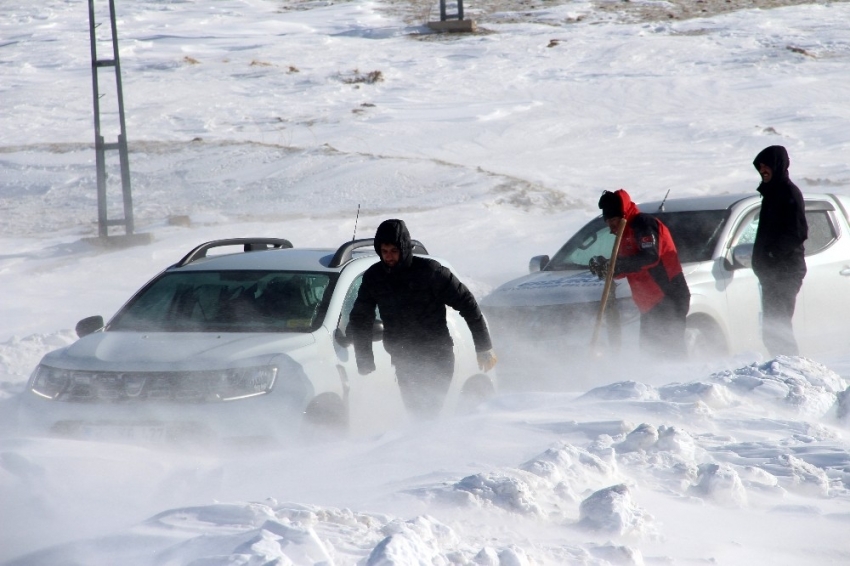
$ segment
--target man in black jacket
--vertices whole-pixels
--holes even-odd
[[[488,372],[496,363],[487,326],[473,294],[446,268],[434,260],[413,255],[413,245],[407,228],[402,220],[393,219],[381,222],[374,239],[374,248],[382,260],[366,270],[350,316],[350,328],[359,374],[365,375],[375,370],[372,348],[372,331],[377,307],[384,325],[384,347],[391,356],[404,403],[409,412],[419,417],[432,418],[439,414],[454,372],[453,342],[447,326],[446,305],[458,310],[470,328],[481,369]]]
[[[763,341],[771,355],[800,355],[793,331],[792,322],[797,296],[806,273],[804,242],[808,235],[804,201],[801,191],[789,178],[788,170],[791,160],[783,146],[770,146],[759,152],[753,163],[763,179],[757,190],[762,196],[762,204],[758,226],[754,243],[752,265],[762,289]]]

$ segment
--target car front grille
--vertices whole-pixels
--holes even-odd
[[[581,343],[588,343],[593,333],[599,309],[599,302],[563,304],[541,306],[529,306],[490,308],[485,311],[490,327],[495,335],[509,338],[539,341],[554,340]],[[616,324],[617,316],[623,324],[638,315],[630,297],[609,302],[605,324]]]
[[[40,363],[30,382],[30,390],[35,394],[50,400],[74,402],[108,402],[121,403],[144,402],[178,402],[182,403],[231,401],[267,394],[272,390],[277,376],[277,368],[273,366],[242,367],[218,370],[175,372],[122,372],[73,370],[57,368]]]
[[[181,402],[201,402],[215,399],[213,387],[218,381],[218,376],[212,372],[187,372],[183,373],[167,372],[160,373],[140,372],[74,372],[71,383],[61,397],[61,400],[81,402],[90,401],[113,402],[170,401]]]
[[[494,308],[486,311],[488,321],[494,333],[498,335],[508,334],[522,337],[526,339],[550,339],[584,332],[588,327],[592,332],[592,325],[599,303],[593,304],[583,303],[581,304],[537,306],[527,307]]]

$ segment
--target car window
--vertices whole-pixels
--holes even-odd
[[[650,213],[666,225],[670,232],[676,246],[680,262],[685,263],[710,261],[723,228],[727,221],[729,214],[727,209],[716,210],[684,211]]]
[[[591,258],[599,255],[610,257],[616,235],[610,233],[610,229],[600,216],[592,220],[582,228],[571,238],[566,242],[545,267],[545,271],[557,271],[571,269],[586,269]]]
[[[166,273],[153,281],[133,297],[110,324],[109,330],[122,330],[176,332],[182,331],[205,332],[309,332],[320,326],[335,278],[324,273],[268,271],[193,271]]]
[[[757,231],[759,218],[758,213],[760,209],[755,210],[755,211],[748,213],[748,215],[742,223],[738,233],[732,245],[747,244],[753,244],[755,241],[755,236]]]
[[[344,332],[348,325],[351,312],[362,282],[363,275],[361,274],[354,279],[354,280],[346,293],[340,315],[339,327]]]
[[[354,279],[345,296],[342,308],[338,327],[345,332],[348,325],[351,313],[361,285],[362,284],[363,274],[360,274]],[[381,320],[379,311],[376,306],[376,320]]]
[[[817,203],[807,201],[805,214],[808,226],[808,238],[805,243],[805,252],[807,256],[820,252],[837,239],[838,233],[832,215],[833,207],[827,203]],[[759,221],[758,209],[748,215],[732,245],[747,244],[754,244]]]
[[[676,245],[679,258],[682,263],[707,261],[711,259],[720,234],[729,216],[729,210],[709,210],[705,211],[683,211],[651,213],[667,226]],[[582,228],[555,254],[545,269],[553,271],[586,268],[591,257],[598,255],[610,257],[615,237],[601,217],[597,217]]]
[[[817,253],[824,249],[837,239],[837,231],[829,211],[825,210],[806,210],[806,216],[808,227],[808,238],[805,243],[805,251],[807,256]]]

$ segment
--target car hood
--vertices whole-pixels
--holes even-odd
[[[599,302],[605,283],[587,270],[564,270],[562,271],[538,271],[505,283],[494,290],[480,301],[482,308],[524,307],[536,307],[593,302]],[[624,279],[614,281],[616,288],[616,298],[621,299],[631,297],[630,287]],[[687,264],[682,267],[686,278],[696,271],[700,264]]]
[[[41,362],[52,366],[68,369],[87,369],[103,371],[133,371],[202,370],[268,363],[277,355],[299,349],[315,342],[313,334],[237,333],[147,333],[110,331],[95,333],[84,337],[68,347],[47,354]]]
[[[483,307],[536,306],[556,305],[599,301],[605,284],[587,270],[566,270],[564,271],[540,271],[509,281],[496,289],[481,301]]]

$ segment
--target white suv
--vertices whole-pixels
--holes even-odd
[[[759,218],[760,196],[752,194],[670,199],[639,204],[639,209],[660,219],[671,230],[692,296],[688,318],[688,342],[691,355],[711,357],[747,351],[764,351],[761,339],[761,304],[759,284],[750,266],[752,247]],[[525,350],[535,347],[560,352],[588,350],[600,303],[603,283],[588,271],[588,261],[595,255],[610,257],[615,237],[599,215],[580,229],[553,257],[537,256],[530,261],[530,274],[505,283],[481,301],[482,310],[487,314],[498,350],[503,351],[512,344],[522,344]],[[805,244],[808,271],[797,300],[794,327],[802,353],[808,354],[850,346],[850,260],[850,228],[847,211],[850,198],[828,194],[804,194],[810,236]],[[623,280],[616,285],[607,318],[608,350],[635,348],[638,313],[631,299],[629,285]]]
[[[371,239],[351,241],[336,249],[296,249],[285,239],[249,238],[212,241],[201,245],[147,283],[105,325],[102,316],[85,318],[77,326],[78,342],[43,356],[20,400],[19,422],[43,432],[85,438],[152,441],[212,438],[263,437],[297,429],[302,422],[364,430],[394,422],[405,413],[388,355],[382,347],[375,347],[376,372],[360,377],[345,330],[364,271],[378,260]],[[479,373],[471,334],[457,312],[449,309],[449,328],[455,344],[456,370],[444,411],[456,411],[462,403],[473,403],[495,392],[494,374]],[[382,324],[377,320],[374,340],[381,340]],[[413,253],[428,254],[421,243],[417,242]]]

